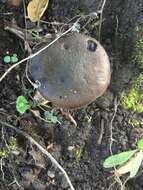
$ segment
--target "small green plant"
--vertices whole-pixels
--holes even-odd
[[[75,147],[74,152],[75,157],[77,162],[79,162],[81,158],[83,151],[84,150],[80,147]]]
[[[7,153],[10,153],[6,150],[0,150],[0,158],[6,158],[10,155]]]
[[[123,152],[110,156],[106,159],[105,160],[103,164],[104,168],[111,168],[117,166],[119,166],[116,171],[116,174],[121,175],[122,175],[126,173],[130,173],[130,178],[135,177],[140,167],[143,160],[143,139],[139,139],[137,143],[137,149],[133,150],[131,150]]]
[[[130,90],[126,93],[123,95],[122,100],[122,104],[121,102],[122,106],[126,109],[129,109],[136,112],[140,113],[143,112],[143,74],[140,74],[138,78],[132,81],[132,85]]]
[[[37,100],[32,99],[34,100],[29,102],[28,101],[25,96],[21,95],[22,96],[18,96],[16,100],[16,108],[17,112],[21,113],[19,114],[23,114],[28,110],[29,110],[36,116],[47,121],[49,123],[59,123],[60,125],[60,122],[54,114],[54,110],[46,111],[45,109],[41,108],[42,103]],[[40,107],[44,114],[44,118],[43,119],[40,115],[40,114],[39,110],[37,113],[36,110],[32,110],[36,108],[36,107]]]
[[[17,54],[13,54],[12,56],[8,55],[4,56],[3,60],[5,64],[9,64],[12,63],[12,64],[17,62],[18,60]]]
[[[136,30],[136,32],[135,45],[133,53],[133,60],[134,60],[138,63],[139,67],[143,69],[143,27],[139,26],[141,27],[137,27]]]
[[[16,102],[16,109],[20,114],[24,114],[30,107],[30,106],[27,100],[24,96],[18,96]]]
[[[15,150],[17,148],[17,144],[16,139],[15,137],[11,137],[10,140],[8,147],[10,150]]]
[[[44,116],[45,120],[49,122],[50,123],[59,123],[58,119],[57,118],[54,114],[54,110],[50,110],[52,111],[46,111],[44,112]]]
[[[7,158],[12,152],[13,151],[17,149],[17,145],[16,138],[15,137],[11,137],[10,140],[9,144],[7,144],[7,146],[1,150],[0,151],[0,158]]]
[[[73,26],[71,31],[74,32],[78,32],[79,33],[81,29],[80,24],[75,23]]]
[[[143,125],[143,121],[141,119],[131,118],[128,120],[128,124],[134,126],[136,126]]]

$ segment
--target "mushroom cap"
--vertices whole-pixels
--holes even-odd
[[[109,85],[111,73],[110,72],[110,66],[109,59],[103,47],[95,39],[85,35],[77,33],[71,33],[62,37],[49,47],[38,55],[33,58],[31,64],[30,68],[31,74],[34,80],[38,80],[40,83],[39,90],[41,94],[55,105],[61,108],[65,108],[70,109],[81,107],[90,103],[103,94]]]

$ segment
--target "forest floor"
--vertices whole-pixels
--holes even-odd
[[[8,123],[25,132],[31,136],[41,145],[60,163],[67,173],[72,183],[76,190],[118,190],[122,189],[131,190],[143,190],[143,177],[142,170],[135,178],[129,179],[124,187],[123,185],[129,175],[125,175],[117,180],[113,176],[114,169],[112,170],[103,168],[103,161],[112,153],[116,153],[136,148],[136,141],[143,136],[143,122],[136,124],[129,122],[133,118],[143,121],[143,114],[127,110],[121,105],[121,94],[130,87],[131,80],[142,72],[138,66],[130,61],[134,45],[134,40],[136,36],[136,27],[143,25],[143,0],[107,0],[103,12],[103,20],[100,35],[100,42],[106,50],[110,58],[112,73],[111,82],[109,87],[105,94],[94,102],[87,106],[72,112],[73,117],[77,123],[77,127],[57,109],[55,113],[60,123],[53,124],[42,121],[27,110],[26,114],[20,115],[16,110],[15,102],[18,96],[27,94],[32,91],[32,87],[28,82],[26,75],[26,62],[13,69],[0,83],[0,120]],[[2,151],[5,146],[5,142],[9,144],[12,137],[16,140],[16,150],[6,156],[6,158],[1,159],[0,185],[0,189],[19,190],[25,189],[40,190],[68,190],[70,189],[66,180],[61,173],[46,156],[42,154],[40,150],[23,137],[10,128],[3,126],[0,121],[0,147]],[[49,22],[40,24],[43,33],[61,32],[61,28],[64,30],[63,24],[69,22],[71,24],[76,21],[76,15],[87,15],[91,14],[89,24],[87,19],[82,21],[81,26],[87,25],[80,31],[99,40],[99,19],[94,17],[92,13],[97,13],[102,4],[100,0],[88,0],[84,1],[80,0],[53,0],[49,2],[49,6],[41,20]],[[17,7],[0,0],[0,77],[4,74],[11,65],[9,64],[4,64],[3,59],[5,55],[17,53],[19,60],[27,56],[27,52],[25,51],[23,42],[15,35],[4,29],[4,26],[14,20],[19,27],[25,28],[24,4],[22,3]],[[26,25],[30,29],[36,28],[36,24],[27,21]],[[62,25],[55,25],[50,23],[56,22],[63,23]],[[15,180],[18,183],[11,183]]]

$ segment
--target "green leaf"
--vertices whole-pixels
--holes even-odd
[[[137,150],[137,149],[129,151],[128,151],[117,154],[110,156],[104,161],[103,165],[105,168],[109,168],[119,165],[123,164],[125,162],[131,158]]]
[[[58,121],[57,117],[55,116],[54,115],[51,119],[52,124],[53,123],[57,123]]]
[[[143,150],[143,139],[139,139],[141,140],[138,140],[137,145],[138,148],[142,150]]]
[[[9,55],[6,55],[6,57],[5,55],[3,59],[4,63],[6,63],[7,64],[11,62],[11,59]]]
[[[18,61],[17,54],[13,54],[13,56],[11,56],[11,61],[12,63],[16,63]]]
[[[138,152],[133,160],[132,167],[131,166],[130,176],[131,178],[135,176],[136,176],[137,173],[141,165],[143,158],[143,152],[141,151],[139,152]]]
[[[24,96],[19,96],[16,101],[16,110],[20,113],[22,114],[26,112],[30,107],[30,106],[27,100]]]
[[[50,111],[45,111],[44,114],[44,118],[50,123],[57,123],[58,121],[58,120],[56,116],[54,116],[53,111],[49,112]]]

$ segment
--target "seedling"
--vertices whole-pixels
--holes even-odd
[[[12,56],[8,55],[4,56],[3,60],[5,64],[9,64],[12,63],[12,64],[17,62],[18,60],[17,54],[13,54]]]
[[[106,159],[105,160],[103,164],[104,168],[110,168],[118,166],[120,166],[116,169],[115,174],[122,177],[123,174],[130,173],[129,177],[132,178],[136,176],[142,163],[143,159],[143,139],[140,139],[137,143],[137,149],[133,150],[131,150],[123,152],[110,156]]]
[[[46,111],[44,112],[44,116],[45,120],[49,122],[50,123],[60,123],[57,118],[54,114],[54,113],[53,109],[52,111]]]
[[[80,25],[81,24],[75,23],[73,26],[71,31],[74,32],[78,32],[79,33],[81,28]]]
[[[16,109],[20,114],[24,114],[30,107],[30,106],[27,100],[24,96],[18,96],[16,102]]]
[[[11,63],[16,63],[18,60],[17,54],[13,54],[11,57]]]
[[[15,137],[11,137],[10,140],[9,144],[5,145],[7,146],[1,150],[0,151],[0,158],[7,158],[11,153],[17,149],[17,145],[16,138]]]
[[[57,118],[54,114],[54,110],[48,111],[47,111],[43,109],[41,110],[44,111],[44,118],[41,118],[40,113],[39,111],[33,110],[32,109],[32,108],[36,108],[40,103],[35,100],[36,101],[32,100],[34,101],[29,103],[27,99],[26,100],[25,96],[20,95],[22,96],[18,96],[16,102],[16,108],[17,112],[21,113],[19,114],[23,114],[28,110],[29,110],[33,113],[34,113],[35,116],[37,116],[43,120],[45,120],[49,123],[57,123],[61,124],[60,123]],[[38,115],[37,113],[38,111]]]
[[[5,55],[7,56],[4,56],[3,60],[5,64],[9,64],[11,61],[11,59],[9,55]]]
[[[77,162],[79,162],[81,158],[83,151],[84,150],[80,147],[76,147],[74,151],[74,154]]]
[[[129,109],[135,112],[142,113],[143,111],[143,92],[142,94],[143,90],[143,74],[141,73],[137,78],[132,81],[132,85],[130,90],[123,95],[121,103],[122,105],[125,109]]]

